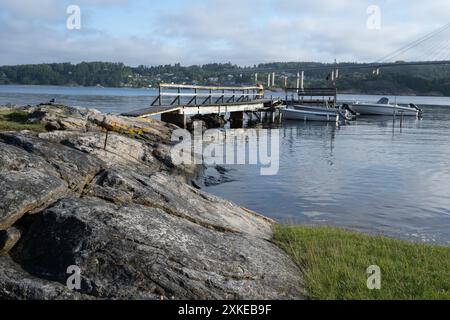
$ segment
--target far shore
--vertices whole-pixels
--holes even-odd
[[[399,92],[377,91],[369,91],[347,90],[338,90],[338,94],[353,95],[363,95],[386,96],[393,96],[416,97],[440,97],[445,98],[450,96],[446,96],[439,92],[429,92],[425,94],[420,94],[416,92],[407,91]],[[119,87],[97,86],[84,86],[73,84],[75,85],[63,85],[41,84],[18,84],[9,83],[7,84],[0,84],[0,86],[12,86],[35,87],[45,87],[68,88],[75,88],[98,89],[128,89],[151,90],[157,90],[158,87],[147,87],[125,86]],[[286,89],[282,88],[266,88],[266,93],[284,93]]]

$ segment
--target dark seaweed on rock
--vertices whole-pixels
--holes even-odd
[[[189,185],[200,169],[193,166],[174,166],[170,158],[171,131],[177,127],[154,120],[132,119],[102,114],[96,111],[44,105],[36,107],[21,108],[52,131],[42,133],[24,132],[0,132],[0,287],[0,299],[278,299],[301,299],[299,269],[283,251],[271,243],[273,221],[229,202],[205,193]],[[81,289],[73,292],[66,287],[67,267],[75,265],[81,269]]]

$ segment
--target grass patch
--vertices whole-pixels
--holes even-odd
[[[14,131],[29,130],[33,131],[42,132],[46,131],[44,125],[39,123],[35,124],[26,123],[29,119],[29,113],[22,111],[0,111],[0,131]]]
[[[277,226],[275,232],[273,241],[291,255],[300,268],[307,287],[309,298],[325,300],[393,300],[450,299],[450,247],[413,243],[381,237],[362,234],[329,227]],[[381,290],[369,290],[367,286],[369,276],[366,272],[368,267],[377,264],[381,269]]]

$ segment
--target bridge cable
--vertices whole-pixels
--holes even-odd
[[[433,38],[438,35],[447,30],[450,29],[450,23],[449,23],[444,26],[438,29],[433,31],[411,43],[408,44],[399,49],[384,57],[377,61],[377,62],[381,63],[382,62],[386,62],[391,59],[397,57],[403,53],[414,48],[422,44],[428,40]]]
[[[450,27],[450,23],[446,25],[410,43],[402,47],[388,55],[380,59],[378,62],[381,62],[386,61],[404,52],[421,44],[425,41],[430,39],[437,35],[446,30]]]

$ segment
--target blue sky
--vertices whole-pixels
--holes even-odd
[[[229,62],[246,65],[275,61],[350,61],[371,62],[413,40],[449,22],[450,0],[357,0],[313,0],[171,0],[159,1],[125,0],[0,0],[0,65],[51,62],[107,61],[122,62],[131,65],[153,65],[179,62],[184,65],[217,62]],[[66,29],[67,5],[76,4],[81,8],[81,30],[70,30]],[[381,15],[380,29],[368,29],[367,24],[368,16],[367,9],[370,5],[379,6]]]

